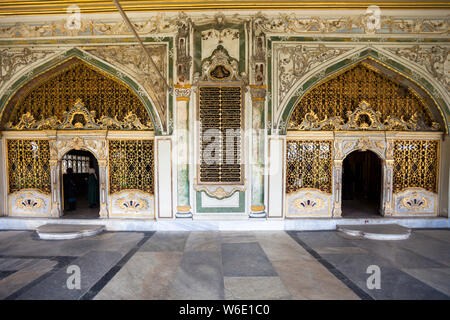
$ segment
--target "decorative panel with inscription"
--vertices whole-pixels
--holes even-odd
[[[242,183],[243,164],[241,164],[242,148],[242,130],[243,125],[242,120],[242,88],[238,86],[228,86],[224,87],[214,86],[203,86],[199,88],[199,116],[200,124],[200,151],[199,182],[204,183],[238,184]]]

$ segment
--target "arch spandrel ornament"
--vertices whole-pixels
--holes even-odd
[[[439,85],[429,79],[430,77],[418,73],[410,66],[406,66],[397,59],[384,51],[380,52],[371,48],[363,48],[352,56],[332,64],[327,65],[309,78],[301,80],[301,83],[292,84],[295,88],[294,93],[288,100],[287,98],[279,118],[274,120],[274,126],[279,128],[280,134],[285,134],[289,131],[295,130],[299,131],[306,130],[333,130],[331,126],[324,126],[324,123],[342,125],[342,120],[346,120],[346,117],[334,117],[330,115],[326,117],[310,110],[305,111],[309,114],[302,115],[296,123],[292,123],[292,118],[294,111],[299,103],[310,91],[331,79],[335,78],[346,71],[362,63],[366,64],[373,69],[379,69],[380,74],[399,80],[404,85],[407,83],[406,87],[410,87],[413,94],[424,102],[426,107],[432,111],[433,119],[424,126],[423,123],[423,116],[410,114],[409,117],[404,118],[391,115],[390,119],[383,119],[383,121],[388,120],[386,125],[395,129],[386,129],[384,130],[403,131],[437,131],[441,130],[448,133],[447,107],[447,103],[438,89]],[[410,119],[417,124],[414,130],[405,125],[405,121]],[[306,129],[301,127],[303,120],[312,129]],[[367,101],[374,107],[372,101]],[[361,98],[358,103],[366,99]]]
[[[83,51],[74,48],[28,72],[32,77],[23,77],[16,81],[8,91],[9,96],[1,101],[2,127],[6,130],[59,130],[63,129],[128,130],[156,130],[158,134],[162,127],[156,112],[153,108],[150,101],[138,84],[128,76]],[[82,68],[85,75],[89,72],[94,76],[89,76],[85,79],[77,76],[71,83],[80,88],[74,96],[54,110],[54,100],[50,109],[43,106],[34,108],[25,107],[23,102],[32,91],[46,85],[54,91],[59,88],[49,83],[70,68]],[[73,128],[69,125],[62,128],[61,126],[67,113],[76,112],[78,118],[86,120],[75,107],[80,98],[88,112],[88,118],[92,115],[91,127]],[[106,98],[116,87],[125,92],[119,97],[104,105],[103,110],[97,110],[100,104],[97,100]],[[106,83],[101,90],[95,85],[82,85],[96,77]],[[98,94],[90,96],[90,91],[98,90]],[[19,102],[23,110],[16,110]],[[46,99],[34,99],[37,103],[41,102]],[[125,103],[135,106],[130,108],[123,105]],[[95,116],[90,112],[95,110]],[[113,110],[120,110],[119,114]]]

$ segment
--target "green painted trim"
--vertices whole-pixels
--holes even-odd
[[[42,39],[14,39],[0,40],[0,45],[7,45],[11,46],[20,45],[46,45],[44,44],[71,45],[82,46],[88,44],[100,44],[104,43],[107,44],[133,43],[138,44],[135,37],[109,37],[105,38],[82,38],[70,39],[64,38]],[[148,42],[152,43],[163,42],[167,42],[172,41],[173,37],[168,36],[164,37],[141,37],[141,39],[144,43]]]
[[[208,197],[218,199],[214,197],[210,197],[205,191],[204,191],[196,192],[196,194],[197,212],[202,213],[218,213],[237,212],[244,213],[245,211],[245,192],[243,191],[235,191],[239,193],[239,207],[226,207],[220,208],[202,207],[201,194],[203,192],[205,193]],[[235,195],[233,194],[229,196]]]

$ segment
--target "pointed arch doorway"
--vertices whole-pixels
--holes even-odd
[[[373,152],[368,150],[364,151],[357,150],[350,153],[343,161],[342,198],[342,217],[347,218],[375,218],[380,217],[382,189],[382,160]]]
[[[90,151],[72,149],[63,156],[61,162],[61,188],[63,212],[62,218],[75,219],[92,219],[99,218],[99,178],[99,169],[98,162],[95,156]]]

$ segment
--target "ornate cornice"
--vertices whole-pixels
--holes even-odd
[[[370,18],[367,14],[351,15],[339,13],[334,16],[313,16],[301,14],[296,12],[288,13],[283,11],[275,14],[258,13],[254,12],[242,14],[230,14],[202,15],[181,13],[177,14],[150,13],[146,18],[134,16],[130,17],[138,34],[142,36],[148,36],[160,34],[176,34],[179,30],[179,21],[190,19],[194,25],[211,24],[220,27],[224,21],[228,23],[245,23],[254,18],[256,28],[267,34],[293,34],[297,33],[318,34],[334,33],[369,34],[424,34],[445,35],[449,33],[449,19],[445,16],[416,17],[388,16],[382,15],[380,19],[383,33],[373,30],[368,22]],[[65,16],[57,20],[41,19],[28,23],[20,21],[4,22],[0,25],[0,38],[30,38],[53,37],[79,37],[124,35],[133,36],[123,20],[114,16],[98,18],[92,18],[88,15],[82,15],[80,19],[79,28],[71,28],[66,25],[69,16],[64,9]]]

